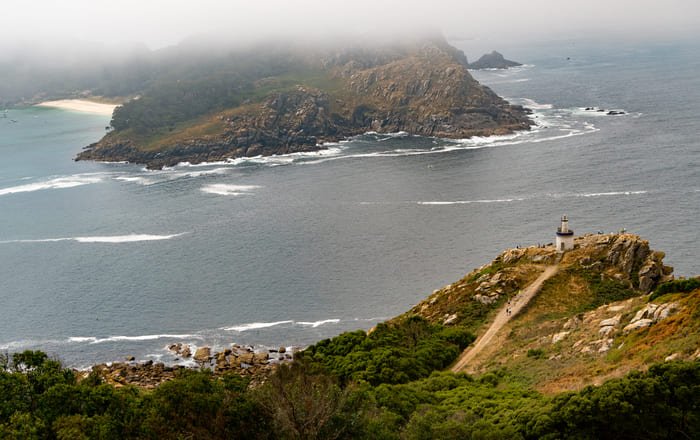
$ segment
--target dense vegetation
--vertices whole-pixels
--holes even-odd
[[[303,354],[306,359],[322,365],[328,371],[336,376],[344,383],[351,381],[360,382],[367,382],[372,385],[405,383],[409,381],[429,376],[432,371],[446,368],[474,339],[474,335],[459,327],[454,328],[431,324],[420,316],[409,316],[390,323],[381,323],[368,335],[362,330],[345,333],[335,338],[324,340],[308,348]]]
[[[700,435],[700,362],[669,362],[579,392],[547,397],[522,385],[517,378],[498,370],[475,379],[466,375],[435,371],[444,367],[472,337],[464,331],[432,325],[419,318],[408,318],[380,326],[368,335],[355,331],[317,344],[292,364],[283,366],[262,386],[249,390],[246,380],[234,374],[216,378],[207,371],[183,371],[177,378],[152,391],[106,385],[94,374],[78,382],[75,373],[42,353],[29,351],[0,358],[0,439],[180,439],[268,438],[465,439],[617,439],[640,438],[651,439],[696,438]]]
[[[659,297],[669,293],[687,293],[699,288],[700,288],[700,278],[690,278],[688,279],[680,279],[667,282],[660,284],[653,292],[649,299],[651,301]]]

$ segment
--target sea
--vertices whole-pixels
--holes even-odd
[[[533,109],[534,129],[510,135],[456,140],[418,137],[403,133],[369,133],[332,145],[319,152],[195,165],[184,164],[154,172],[136,164],[73,162],[76,153],[102,136],[110,117],[46,108],[0,110],[0,353],[39,348],[76,369],[133,356],[139,359],[181,364],[166,348],[176,342],[221,348],[233,343],[263,347],[303,347],[350,330],[366,329],[405,311],[436,290],[495,258],[505,248],[551,243],[561,215],[566,214],[576,234],[626,230],[648,239],[653,249],[666,251],[665,261],[681,276],[700,275],[700,139],[700,46],[694,43],[636,44],[590,44],[559,42],[546,45],[514,48],[504,53],[526,65],[514,69],[472,72],[477,79],[508,100]]]

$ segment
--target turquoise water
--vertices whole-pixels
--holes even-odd
[[[477,72],[475,77],[504,97],[533,108],[539,125],[533,132],[497,138],[453,141],[398,135],[364,135],[317,154],[247,160],[203,166],[181,166],[153,173],[138,165],[72,162],[78,150],[101,137],[109,118],[49,109],[10,110],[0,122],[0,349],[42,348],[76,366],[134,355],[141,359],[171,360],[164,346],[175,341],[220,346],[234,342],[265,345],[304,345],[346,330],[365,328],[402,312],[440,286],[456,280],[510,246],[551,242],[560,215],[566,212],[576,233],[627,229],[649,239],[653,248],[664,250],[678,275],[700,274],[696,219],[700,202],[700,160],[697,119],[700,109],[697,47],[674,45],[650,48],[549,47],[507,52],[528,65],[516,70]],[[611,117],[581,109],[590,106],[626,111],[625,115]]]

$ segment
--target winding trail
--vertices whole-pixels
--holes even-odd
[[[510,299],[510,303],[503,306],[486,332],[478,338],[474,344],[466,348],[451,368],[451,371],[456,372],[463,371],[480,351],[489,344],[493,338],[507,322],[519,313],[539,291],[546,280],[550,278],[558,272],[559,267],[556,263],[555,265],[547,266],[540,276],[524,289]],[[510,308],[510,314],[507,312]]]

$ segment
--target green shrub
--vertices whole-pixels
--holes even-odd
[[[682,279],[666,282],[659,285],[650,296],[649,301],[655,300],[659,297],[669,293],[687,293],[699,288],[700,288],[700,278],[696,278]]]
[[[420,316],[409,316],[390,323],[381,323],[369,334],[359,331],[342,334],[335,338],[324,340],[308,348],[302,353],[303,357],[320,364],[344,383],[351,381],[361,381],[376,385],[383,383],[397,384],[429,376],[432,371],[442,369],[449,365],[475,337],[462,327],[448,327],[430,323]]]
[[[544,350],[539,348],[537,349],[529,349],[527,352],[527,357],[529,357],[537,359],[541,359],[544,355]]]

